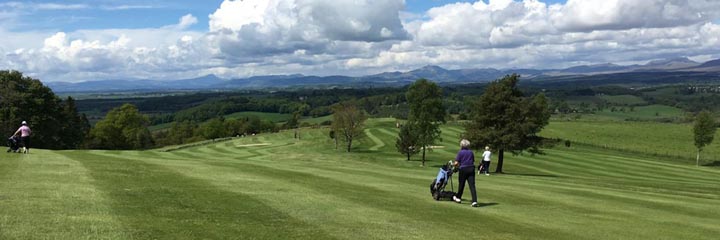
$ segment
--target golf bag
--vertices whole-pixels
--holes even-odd
[[[430,191],[433,198],[438,201],[442,199],[450,199],[456,194],[454,191],[454,187],[452,183],[452,175],[455,170],[453,166],[452,161],[450,161],[441,168],[440,169],[436,178],[432,182],[430,186]],[[451,186],[451,191],[445,191],[445,187],[449,181]]]
[[[7,151],[8,152],[18,152],[20,147],[20,138],[16,136],[13,136],[9,138],[8,137],[7,144],[9,148]]]

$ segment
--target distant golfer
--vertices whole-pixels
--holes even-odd
[[[455,160],[455,165],[458,166],[459,164],[459,189],[457,195],[453,196],[453,200],[458,203],[461,203],[461,201],[464,189],[465,183],[467,181],[469,185],[472,196],[472,202],[471,207],[478,207],[477,198],[475,184],[475,178],[474,153],[468,148],[470,144],[469,140],[463,139],[460,143],[461,150],[458,153]]]
[[[20,143],[22,147],[22,148],[21,152],[25,153],[29,153],[30,145],[30,137],[32,132],[30,128],[27,126],[27,122],[26,121],[22,121],[21,126],[13,135],[21,134],[20,135]]]
[[[489,146],[486,146],[482,156],[483,158],[481,167],[479,169],[479,174],[485,173],[484,174],[490,176],[489,171],[491,159],[491,152]]]

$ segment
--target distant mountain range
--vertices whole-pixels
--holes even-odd
[[[686,79],[709,81],[720,81],[720,59],[699,63],[686,58],[674,58],[663,60],[652,61],[644,65],[618,65],[609,63],[604,64],[576,66],[564,69],[505,69],[501,70],[492,68],[448,70],[437,66],[427,66],[407,72],[389,72],[358,77],[342,76],[306,76],[301,74],[260,76],[239,79],[225,80],[213,75],[196,78],[170,81],[144,80],[104,80],[75,83],[61,82],[50,82],[46,84],[56,92],[101,92],[124,91],[158,91],[183,90],[240,89],[278,88],[304,87],[308,86],[329,87],[404,86],[420,78],[425,78],[443,84],[488,82],[513,73],[519,74],[537,84],[547,83],[554,84],[578,81],[587,81],[599,83],[648,82],[657,81],[666,83]]]

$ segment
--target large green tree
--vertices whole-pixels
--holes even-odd
[[[693,129],[694,137],[694,143],[697,148],[696,166],[699,166],[700,153],[705,146],[709,145],[713,141],[717,128],[715,121],[711,113],[707,111],[702,111],[696,117]]]
[[[198,136],[196,137],[199,127],[196,123],[189,121],[183,121],[181,122],[173,122],[169,130],[168,130],[163,138],[156,138],[157,143],[161,145],[173,145],[182,144],[190,142],[197,140],[201,140],[202,138]]]
[[[225,123],[225,119],[222,117],[214,118],[200,125],[199,134],[206,139],[214,139],[221,138],[229,136]]]
[[[338,138],[347,144],[347,152],[351,152],[352,142],[357,138],[362,136],[364,128],[364,123],[368,116],[363,111],[359,109],[355,103],[351,102],[342,102],[333,106],[333,115],[332,128],[335,134],[335,138]]]
[[[22,121],[27,121],[33,131],[32,138],[32,147],[41,148],[60,149],[77,148],[85,138],[89,125],[86,118],[78,113],[73,99],[69,98],[64,102],[39,80],[28,77],[17,71],[0,71],[0,134],[8,136],[15,132]]]
[[[226,119],[225,122],[225,126],[227,133],[231,136],[238,136],[246,133],[247,124],[247,120],[243,118],[238,118],[240,119]]]
[[[417,145],[422,147],[422,165],[425,166],[426,156],[426,149],[430,146],[434,144],[441,134],[440,125],[445,122],[446,112],[442,102],[442,90],[437,84],[425,79],[420,79],[411,85],[406,94],[406,98],[409,105],[409,112],[407,125],[411,126],[417,139]]]
[[[509,151],[515,154],[528,150],[533,153],[540,153],[539,145],[541,138],[537,135],[548,123],[550,116],[550,112],[548,108],[548,101],[544,94],[538,94],[532,97],[525,97],[518,87],[519,75],[513,74],[490,83],[481,97],[471,105],[471,122],[466,125],[466,135],[476,149],[488,145],[499,151],[496,172],[502,174],[504,152]]]
[[[153,139],[148,129],[149,121],[148,117],[140,113],[134,105],[130,104],[125,104],[110,111],[103,120],[99,121],[96,125],[90,132],[89,148],[126,150],[133,149],[145,149],[153,146]]]

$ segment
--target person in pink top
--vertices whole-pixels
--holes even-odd
[[[32,133],[31,129],[27,126],[27,122],[22,120],[21,127],[13,134],[16,135],[20,134],[20,142],[22,147],[22,151],[21,152],[25,153],[29,153],[30,145],[30,137]]]

